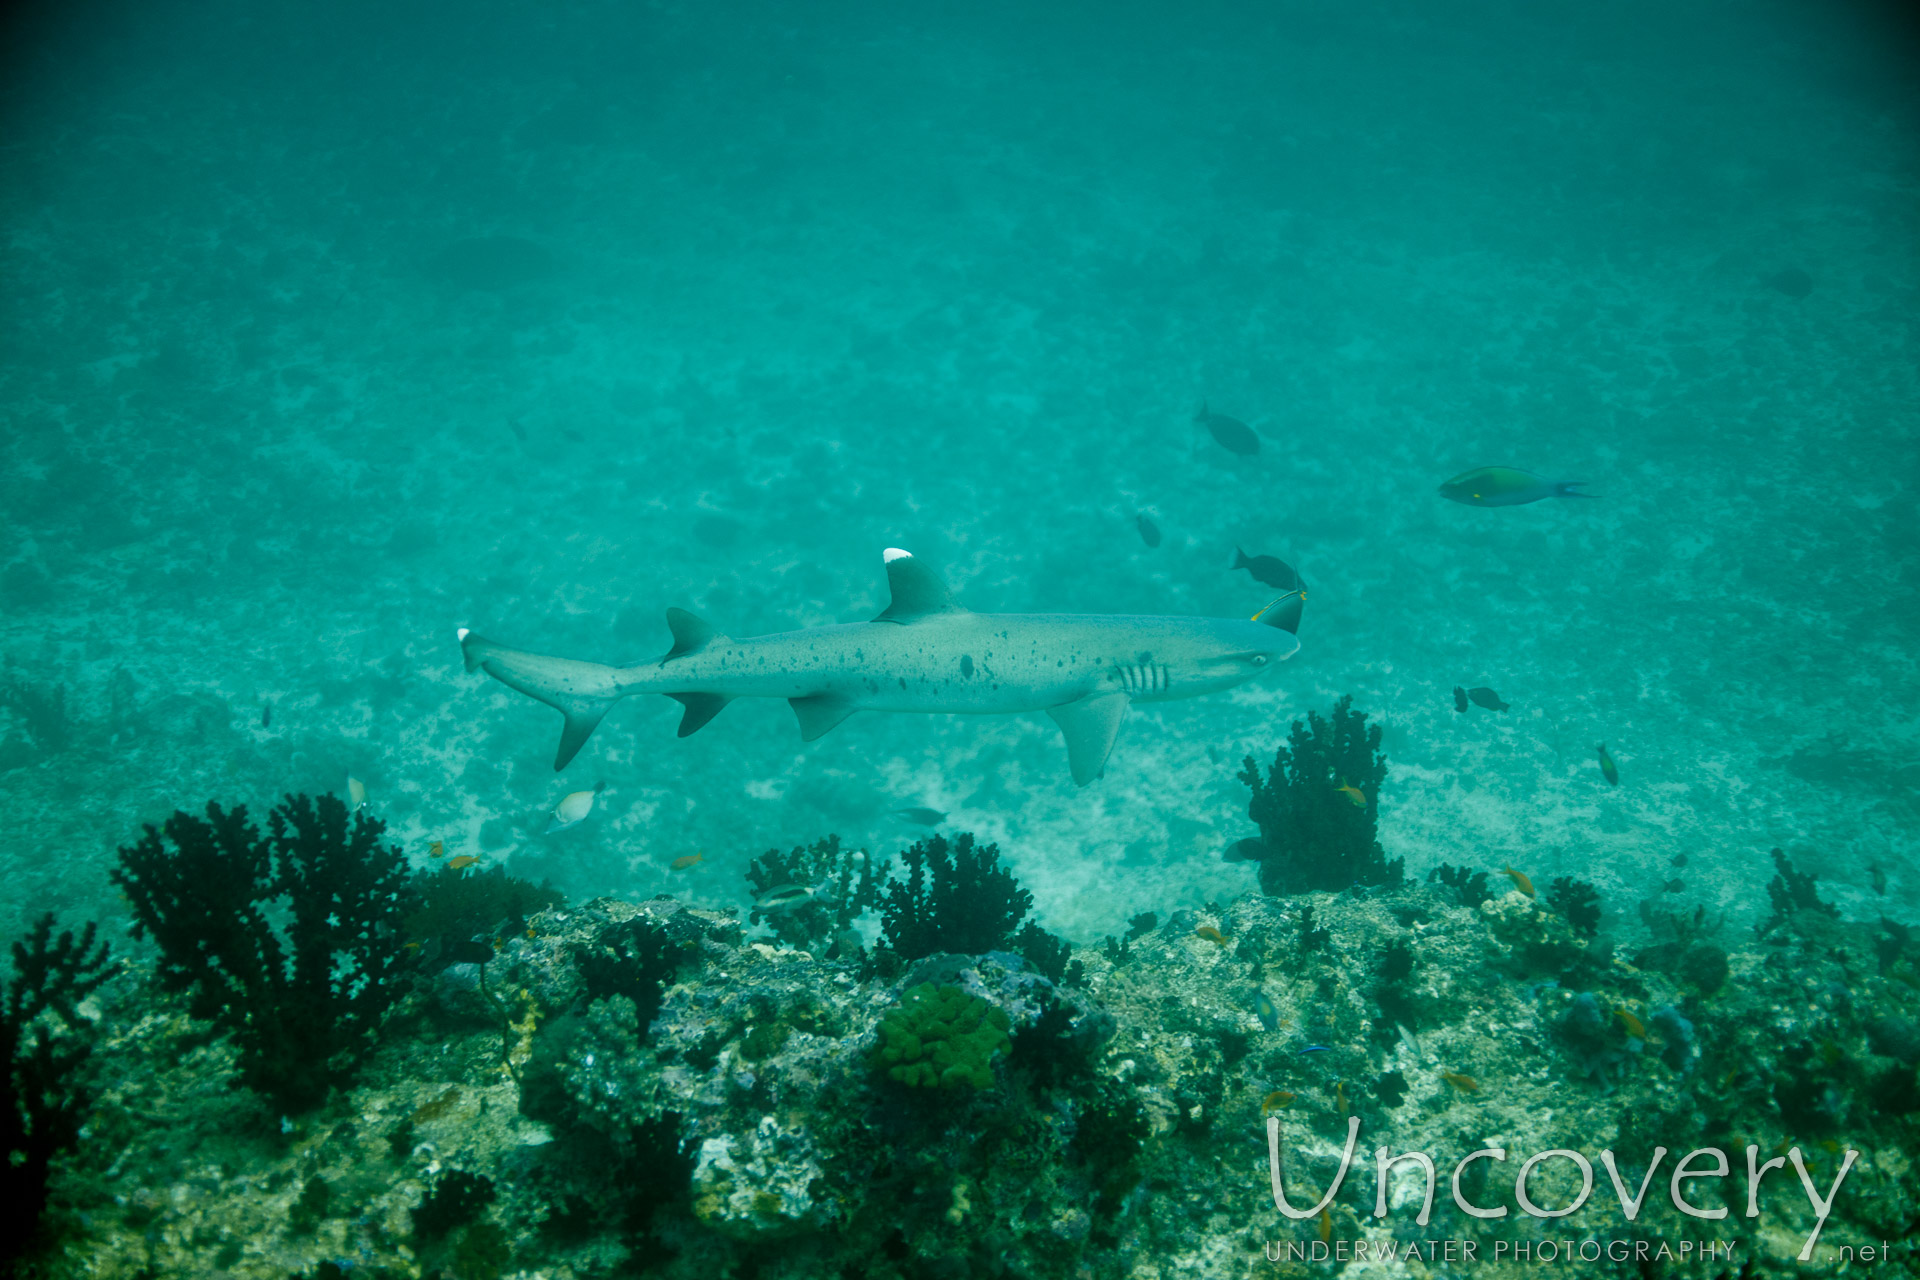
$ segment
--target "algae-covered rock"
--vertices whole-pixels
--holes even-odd
[[[910,989],[903,997],[901,1007],[886,1017],[879,1026],[880,1042],[873,1053],[873,1065],[892,1079],[909,1087],[986,1089],[992,1087],[991,1057],[1011,1046],[1007,1013],[954,986],[936,987],[929,983]]]

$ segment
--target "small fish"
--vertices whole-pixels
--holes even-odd
[[[1670,865],[1676,868],[1684,868],[1688,862],[1688,856],[1684,853],[1679,853],[1670,858]]]
[[[1453,692],[1454,704],[1457,712],[1462,713],[1467,712],[1469,705],[1469,699],[1466,691],[1463,687],[1455,686]]]
[[[1349,1101],[1344,1088],[1344,1082],[1336,1082],[1335,1091],[1335,1100],[1338,1111],[1344,1117],[1349,1111]]]
[[[1802,299],[1810,295],[1814,285],[1812,277],[1806,272],[1798,268],[1787,268],[1761,278],[1761,283],[1791,298]]]
[[[1214,439],[1221,447],[1238,456],[1253,456],[1259,452],[1259,438],[1247,424],[1229,416],[1212,412],[1204,401],[1194,419],[1195,423],[1205,426]]]
[[[476,865],[480,862],[480,858],[473,855],[459,855],[449,860],[446,865],[450,870],[461,871]]]
[[[551,834],[578,824],[589,816],[594,806],[595,798],[604,787],[604,782],[593,790],[570,793],[561,800],[554,810],[549,824],[544,834]]]
[[[1263,1114],[1285,1108],[1295,1099],[1296,1094],[1282,1090],[1269,1093],[1262,1101],[1262,1108]]]
[[[1365,807],[1368,802],[1367,798],[1363,792],[1349,784],[1343,778],[1339,780],[1340,784],[1336,789],[1339,793],[1344,795],[1357,807]]]
[[[947,813],[931,808],[918,806],[895,809],[891,814],[911,823],[930,827],[936,826],[945,821]]]
[[[704,851],[676,858],[670,865],[672,870],[679,871],[688,869],[704,861]]]
[[[1401,1042],[1409,1051],[1417,1061],[1424,1061],[1424,1051],[1414,1034],[1402,1024],[1395,1024]]]
[[[1478,687],[1467,690],[1467,696],[1472,703],[1483,708],[1503,712],[1509,709],[1508,704],[1500,698],[1496,691],[1486,687]]]
[[[442,841],[438,840],[434,840],[429,843],[429,848],[428,852],[431,857],[438,858],[444,856],[444,845]]]
[[[1257,862],[1262,860],[1265,848],[1264,839],[1260,837],[1250,837],[1239,840],[1228,846],[1222,855],[1222,861],[1230,863],[1237,862]]]
[[[1596,747],[1601,772],[1608,783],[1613,786],[1619,786],[1619,776],[1617,767],[1603,742]]]
[[[1332,1223],[1329,1211],[1323,1207],[1320,1212],[1318,1220],[1318,1237],[1323,1244],[1329,1242],[1332,1234]]]
[[[1253,1011],[1265,1031],[1272,1032],[1279,1030],[1281,1021],[1276,1008],[1268,996],[1262,991],[1256,991],[1253,1000]]]
[[[1227,939],[1221,931],[1214,926],[1204,925],[1197,928],[1194,932],[1194,936],[1210,941],[1222,946],[1227,946]]]
[[[1517,469],[1495,466],[1477,468],[1453,477],[1441,486],[1439,492],[1445,498],[1468,505],[1491,507],[1523,505],[1551,498],[1590,498],[1598,496],[1576,491],[1585,481],[1565,481],[1549,482]]]
[[[1624,1007],[1614,1009],[1614,1016],[1619,1019],[1628,1035],[1636,1039],[1647,1040],[1647,1029],[1641,1021]]]
[[[263,705],[261,720],[260,724],[262,729],[267,729],[271,727],[272,717],[272,709],[271,704]]]
[[[1329,1052],[1332,1050],[1328,1046],[1320,1045],[1309,1045],[1298,1051],[1302,1055],[1317,1052]]]
[[[1662,893],[1681,893],[1685,891],[1686,887],[1684,880],[1679,878],[1675,878],[1664,881],[1662,887]]]
[[[346,779],[346,786],[348,806],[350,811],[357,810],[365,806],[367,802],[367,791],[364,783],[349,774]]]
[[[1506,875],[1512,879],[1518,890],[1530,899],[1536,898],[1536,894],[1530,878],[1523,873],[1509,867],[1503,867],[1500,873]]]
[[[1884,896],[1887,890],[1888,880],[1885,870],[1879,864],[1873,864],[1870,868],[1871,885],[1876,894]]]
[[[1476,1093],[1480,1091],[1480,1086],[1476,1079],[1469,1075],[1448,1070],[1444,1070],[1440,1073],[1443,1080],[1456,1089],[1464,1093]]]
[[[1161,545],[1162,537],[1161,532],[1155,523],[1144,513],[1136,513],[1135,520],[1136,528],[1144,544],[1150,548],[1156,548]]]
[[[1276,557],[1265,555],[1247,556],[1243,550],[1236,545],[1236,559],[1229,571],[1246,569],[1255,580],[1283,592],[1290,592],[1304,589],[1304,584],[1296,571],[1290,566]]]
[[[792,883],[785,883],[770,888],[755,899],[755,907],[766,914],[791,909],[814,899],[818,894],[815,888]]]

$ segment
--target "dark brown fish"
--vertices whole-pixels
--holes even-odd
[[[1487,709],[1503,712],[1508,710],[1508,706],[1493,689],[1485,687],[1477,687],[1467,690],[1467,697],[1474,704]]]
[[[1205,402],[1193,420],[1206,427],[1213,438],[1221,447],[1238,456],[1253,456],[1259,452],[1259,439],[1250,427],[1242,421],[1226,415],[1211,412]]]
[[[1162,538],[1161,532],[1152,520],[1143,513],[1137,513],[1135,519],[1136,527],[1144,543],[1150,548],[1156,548],[1161,544]]]
[[[1810,295],[1814,284],[1812,277],[1806,271],[1796,268],[1787,268],[1762,278],[1762,283],[1791,298],[1802,299]]]
[[[271,704],[263,706],[261,721],[261,726],[264,730],[271,727],[272,713]]]
[[[1681,893],[1685,891],[1685,883],[1683,879],[1675,878],[1664,882],[1662,888],[1665,893]]]
[[[1456,686],[1453,691],[1454,702],[1457,712],[1464,713],[1468,710],[1469,702],[1467,693],[1464,688]]]
[[[1297,572],[1290,566],[1276,557],[1265,555],[1249,556],[1236,545],[1236,559],[1229,571],[1246,569],[1255,580],[1284,592],[1299,590],[1304,586]]]
[[[1256,862],[1262,860],[1265,852],[1264,840],[1260,837],[1249,837],[1235,842],[1227,847],[1222,856],[1223,862]]]

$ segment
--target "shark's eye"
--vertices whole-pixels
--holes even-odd
[[[1262,666],[1266,664],[1267,660],[1265,655],[1256,654],[1252,657],[1251,662],[1253,666]]]

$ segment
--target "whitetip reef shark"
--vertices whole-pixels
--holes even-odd
[[[1174,616],[973,613],[959,606],[937,574],[902,549],[883,553],[892,601],[875,619],[734,640],[685,610],[667,609],[673,647],[660,659],[622,667],[510,650],[463,628],[457,631],[468,671],[482,670],[510,687],[561,711],[565,718],[554,769],[568,765],[615,702],[634,694],[663,694],[684,704],[679,737],[697,732],[736,697],[785,698],[793,706],[804,741],[816,740],[856,711],[989,714],[1046,711],[1063,731],[1074,783],[1084,786],[1101,774],[1128,705],[1192,697],[1236,687],[1295,653],[1304,589],[1287,592],[1249,620]]]

